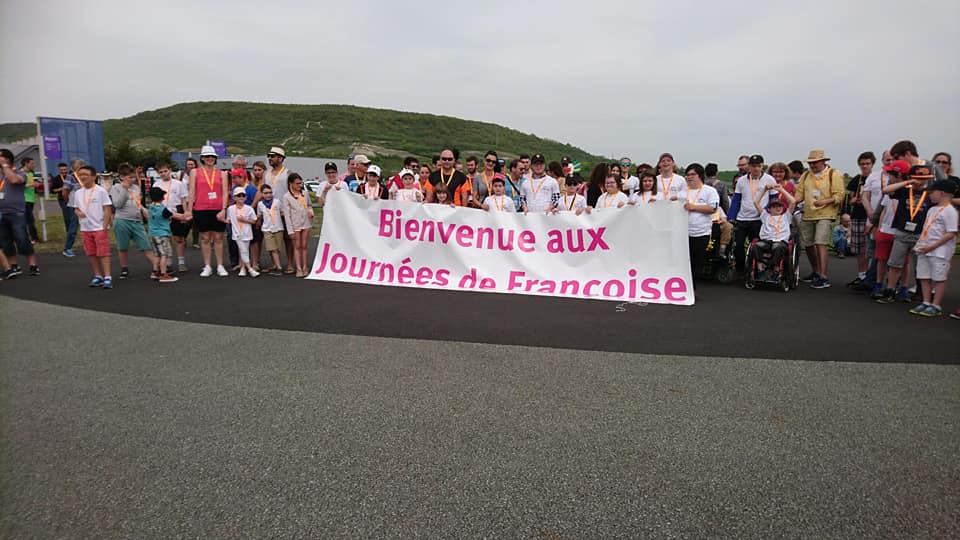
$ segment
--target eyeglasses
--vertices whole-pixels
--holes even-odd
[[[452,161],[455,159],[452,157],[441,157],[440,160],[443,161]]]
[[[569,180],[565,181],[565,183],[566,186],[574,186],[578,185],[578,182],[575,180]]]
[[[244,194],[237,194],[233,196],[236,198],[246,198],[246,195]]]
[[[414,169],[419,168],[419,164],[415,163],[413,163],[409,165],[409,167],[411,170]]]

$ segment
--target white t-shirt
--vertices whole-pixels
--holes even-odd
[[[633,194],[629,198],[630,202],[636,204],[640,204],[654,202],[663,200],[663,195],[660,193],[653,194],[652,192],[644,192],[642,193],[638,192]]]
[[[882,195],[882,187],[890,182],[889,175],[881,170],[879,171],[874,171],[868,176],[863,185],[862,192],[869,192],[872,207],[871,211],[878,213]]]
[[[932,244],[940,240],[949,232],[957,233],[958,227],[958,211],[949,202],[945,205],[932,207],[928,210],[924,225],[917,244],[919,246]],[[927,254],[949,260],[953,257],[956,245],[956,236],[954,239],[943,244]]]
[[[80,230],[83,232],[91,232],[104,230],[104,206],[113,206],[108,192],[104,188],[95,184],[92,188],[81,188],[75,191],[70,201],[69,206],[74,208],[78,208],[85,213],[85,217],[79,219]]]
[[[640,182],[638,177],[634,176],[629,176],[625,181],[621,181],[624,187],[625,194],[631,195],[638,191],[640,187]]]
[[[662,194],[662,198],[668,200],[673,196],[686,189],[686,180],[682,175],[673,174],[670,178],[666,179],[661,175],[657,176],[658,193]]]
[[[422,192],[417,189],[407,189],[396,189],[392,192],[395,194],[394,200],[406,202],[422,202]]]
[[[891,199],[888,195],[884,195],[881,201],[881,208],[885,210],[879,229],[880,232],[891,235],[896,234],[892,224],[897,210],[899,200]]]
[[[617,209],[622,202],[625,205],[630,200],[623,192],[618,191],[612,195],[606,192],[600,195],[595,205],[595,210],[612,209]]]
[[[792,214],[785,212],[778,215],[773,215],[769,213],[764,209],[761,213],[761,221],[762,223],[759,235],[760,240],[773,241],[781,241],[785,242],[789,241],[791,232]]]
[[[684,190],[678,193],[680,203],[685,200],[691,203],[700,205],[709,204],[714,211],[719,205],[719,196],[717,191],[712,186],[704,185],[696,190],[690,191],[684,181]],[[710,213],[688,212],[688,236],[693,237],[705,236],[710,234],[712,230],[712,216],[713,212]]]
[[[159,187],[167,194],[164,198],[164,206],[172,212],[177,212],[177,205],[183,205],[183,200],[188,197],[188,191],[183,191],[183,183],[172,179],[166,182],[159,179],[153,183],[153,187]]]
[[[543,177],[538,179],[530,177],[525,177],[523,183],[520,187],[521,196],[525,198],[527,208],[530,213],[543,213],[550,209],[554,202],[560,195],[558,182],[547,174]]]
[[[495,196],[497,195],[492,195],[485,198],[482,204],[488,207],[488,211],[516,212],[514,201],[509,197],[505,195]]]
[[[768,185],[777,185],[776,180],[768,174],[764,173],[759,179],[751,179],[750,175],[746,175],[740,178],[736,185],[735,194],[741,193],[740,208],[736,218],[737,221],[755,221],[760,219],[760,213],[756,207],[755,200],[756,195]],[[771,192],[767,192],[767,196],[766,200],[761,200],[760,206],[762,208],[766,207]]]
[[[238,214],[237,209],[237,205],[230,205],[226,211],[226,216],[231,228],[233,240],[252,240],[253,236],[253,225],[249,223],[242,223],[237,220],[238,215],[250,220],[257,219],[252,207],[248,205],[243,205],[242,209]]]
[[[257,212],[263,219],[261,226],[262,232],[279,232],[284,231],[282,219],[281,203],[275,199],[272,199],[272,208],[268,208],[263,200],[259,201],[257,205]]]
[[[586,197],[582,195],[578,194],[569,195],[565,193],[560,196],[557,202],[557,210],[560,212],[575,212],[578,210],[585,210],[587,206]]]

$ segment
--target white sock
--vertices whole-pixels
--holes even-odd
[[[858,278],[862,280],[863,278],[864,280],[866,276],[866,272],[858,272]]]
[[[184,264],[185,262],[185,258],[183,257],[178,257],[178,264]]]

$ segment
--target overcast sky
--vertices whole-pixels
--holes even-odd
[[[5,74],[0,81],[0,122],[32,121],[37,115],[100,119],[117,118],[186,101],[223,100],[311,104],[338,103],[440,114],[492,122],[582,147],[590,152],[651,162],[668,150],[682,163],[715,161],[731,169],[739,153],[762,153],[768,161],[804,158],[812,147],[825,149],[836,165],[852,170],[860,150],[880,150],[902,138],[914,139],[925,157],[941,149],[960,155],[960,3],[956,0],[690,2],[686,1],[503,1],[333,2],[253,1],[5,0],[0,3],[0,53]]]

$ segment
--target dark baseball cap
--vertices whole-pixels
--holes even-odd
[[[534,154],[531,159],[531,163],[545,163],[545,157],[541,154],[537,153],[539,154]]]
[[[332,170],[333,171],[337,171],[338,169],[336,163],[332,162],[326,162],[324,166],[324,172]]]
[[[749,157],[748,162],[751,165],[764,164],[764,157],[758,154],[754,154]]]
[[[941,191],[952,195],[957,191],[957,186],[952,180],[943,179],[934,182],[926,188],[926,191]]]
[[[561,163],[564,164],[570,163],[572,161],[570,157],[569,156],[565,156],[561,158]]]

